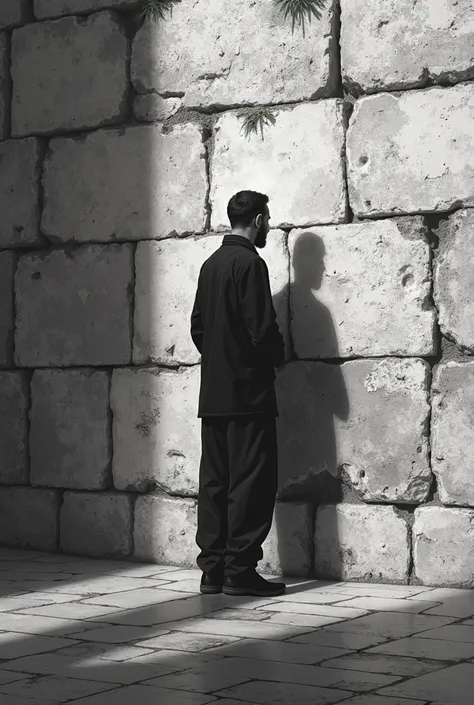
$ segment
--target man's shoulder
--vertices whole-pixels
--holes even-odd
[[[230,268],[236,265],[245,269],[247,265],[254,261],[263,261],[258,253],[250,249],[239,246],[226,245],[220,247],[210,255],[204,263],[202,268],[207,269],[217,267],[221,268],[228,267]]]

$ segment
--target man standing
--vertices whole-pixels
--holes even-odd
[[[277,450],[276,419],[278,412],[274,384],[276,368],[284,364],[285,355],[283,338],[278,328],[272,300],[267,265],[255,249],[265,247],[270,217],[267,195],[252,191],[240,191],[229,200],[227,211],[233,232],[224,236],[220,248],[210,256],[201,268],[191,320],[191,336],[201,355],[201,382],[198,415],[202,420],[202,453],[199,479],[197,543],[201,551],[196,561],[202,571],[201,592],[240,595],[270,596],[282,594],[286,588],[284,584],[266,581],[255,570],[263,555],[261,547],[271,527],[277,489]]]

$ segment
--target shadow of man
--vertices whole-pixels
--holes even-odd
[[[288,362],[278,376],[276,386],[279,406],[278,431],[279,455],[279,481],[278,500],[309,503],[314,507],[321,504],[334,504],[342,500],[342,487],[337,475],[337,444],[335,418],[345,421],[349,418],[350,406],[346,385],[339,359],[338,340],[330,310],[316,294],[323,285],[326,268],[324,258],[326,253],[323,238],[312,231],[291,235],[289,244],[293,271],[290,283],[274,296],[274,303],[284,335]],[[291,544],[290,535],[294,527],[278,522],[278,506],[277,502],[276,519],[280,559],[284,568],[285,552]],[[329,532],[329,539],[334,551],[338,554],[338,535],[336,518],[334,514],[334,525]],[[287,321],[284,325],[282,313],[285,309]],[[314,553],[314,546],[309,549]]]

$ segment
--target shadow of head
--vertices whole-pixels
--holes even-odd
[[[322,280],[325,270],[325,266],[324,259],[326,252],[325,246],[323,240],[319,235],[309,231],[301,234],[295,242],[292,259],[292,263],[294,272],[294,281],[296,284],[309,289],[318,290],[321,286]]]

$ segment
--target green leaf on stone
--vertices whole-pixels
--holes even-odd
[[[260,130],[262,141],[264,140],[263,131],[270,125],[275,125],[276,121],[276,112],[274,109],[267,106],[252,106],[254,107],[244,108],[238,111],[237,116],[242,122],[241,133],[242,131],[248,140],[252,134],[257,134]]]
[[[136,17],[139,24],[143,24],[146,20],[151,20],[156,22],[165,18],[168,13],[172,14],[173,7],[182,0],[143,0],[137,12]]]
[[[312,16],[319,20],[322,16],[322,11],[327,4],[327,0],[273,0],[277,10],[282,14],[285,20],[291,17],[292,21],[292,31],[293,33],[297,21],[302,28],[303,36],[305,36],[305,21],[311,22]]]

